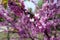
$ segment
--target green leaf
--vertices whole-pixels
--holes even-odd
[[[7,7],[8,0],[2,0],[2,4],[3,4],[6,9]]]
[[[5,20],[2,18],[0,18],[0,22],[3,22]]]
[[[41,7],[43,3],[43,0],[39,0],[38,2],[38,6]]]

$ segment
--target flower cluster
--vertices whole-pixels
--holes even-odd
[[[20,0],[16,1],[18,0],[8,0],[8,7],[6,10],[1,4],[0,7],[0,13],[1,17],[3,17],[4,18],[6,22],[5,23],[9,25],[7,26],[9,26],[15,27],[13,28],[19,31],[17,32],[19,35],[21,37],[20,40],[23,40],[21,38],[30,38],[33,40],[38,40],[38,37],[37,37],[39,33],[42,33],[44,36],[44,40],[59,40],[59,38],[57,38],[56,33],[57,27],[59,27],[60,25],[60,14],[59,10],[60,12],[60,7],[59,0],[54,0],[53,2],[49,0],[48,2],[48,0],[44,2],[41,8],[35,13],[30,12],[26,9],[25,8],[24,1]],[[51,35],[52,30],[51,29],[53,28],[55,32],[54,35],[53,39]],[[9,24],[10,22],[10,25]]]

